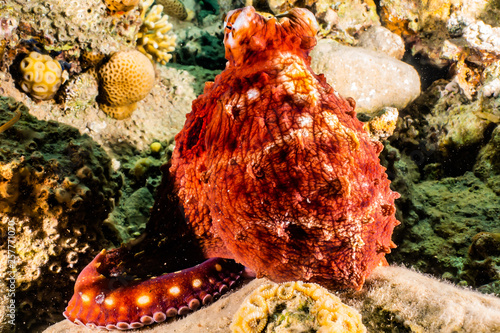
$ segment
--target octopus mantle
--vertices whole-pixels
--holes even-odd
[[[325,78],[312,72],[308,54],[316,42],[317,24],[313,15],[305,9],[295,9],[279,17],[266,17],[248,7],[229,12],[225,22],[226,69],[212,82],[206,84],[204,94],[194,101],[184,127],[176,137],[176,147],[169,165],[164,167],[164,177],[144,235],[138,241],[98,255],[80,275],[65,315],[69,320],[88,326],[127,329],[162,321],[168,317],[188,312],[218,296],[240,278],[242,266],[226,259],[231,259],[276,282],[299,280],[314,282],[330,288],[361,288],[367,275],[381,262],[393,246],[391,235],[396,224],[394,201],[399,195],[388,188],[390,183],[378,158],[383,145],[370,139],[355,115],[353,100],[340,97],[326,82]],[[187,268],[208,258],[213,258],[193,268]]]

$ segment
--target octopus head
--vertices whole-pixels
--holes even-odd
[[[225,57],[229,62],[228,66],[238,66],[250,61],[255,61],[255,59],[268,59],[267,54],[272,54],[275,50],[286,51],[305,52],[305,58],[316,43],[315,36],[319,27],[314,15],[308,10],[300,8],[293,8],[292,10],[276,16],[256,12],[254,8],[250,6],[244,8],[232,10],[227,15],[224,23],[225,29],[224,46],[225,44]]]

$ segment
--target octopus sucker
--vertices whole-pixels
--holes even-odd
[[[390,182],[378,158],[383,145],[373,140],[356,117],[354,100],[341,97],[321,76],[311,71],[309,53],[316,43],[317,24],[312,14],[305,9],[295,8],[275,18],[257,13],[252,6],[230,11],[224,21],[226,69],[211,82],[205,84],[204,93],[194,100],[183,129],[176,137],[176,145],[170,161],[162,167],[163,176],[145,233],[135,241],[109,251],[103,251],[80,273],[75,286],[75,292],[64,314],[70,320],[78,324],[109,329],[128,329],[164,321],[171,317],[187,314],[211,302],[235,286],[244,274],[268,278],[276,282],[299,280],[317,283],[331,289],[360,288],[374,268],[385,263],[385,255],[395,246],[390,237],[396,224],[394,201],[400,196],[389,188]],[[253,325],[262,325],[257,313]]]

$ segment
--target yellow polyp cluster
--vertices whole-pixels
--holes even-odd
[[[138,6],[140,0],[105,0],[105,3],[108,9],[115,12],[127,12],[133,9]]]
[[[263,285],[256,290],[247,298],[234,316],[230,327],[233,333],[288,332],[305,332],[312,331],[326,333],[362,333],[367,331],[362,323],[360,314],[354,309],[342,303],[340,299],[329,292],[324,288],[314,283],[292,282],[287,282],[281,284],[271,283]]]
[[[143,8],[142,11],[143,23],[137,35],[137,49],[149,58],[165,65],[173,56],[167,52],[174,52],[177,36],[171,33],[172,25],[168,21],[168,16],[163,14],[163,5],[155,5],[151,7],[154,1],[155,0],[145,0],[142,4]]]
[[[64,82],[62,68],[58,61],[53,60],[50,56],[41,54],[33,51],[25,58],[21,61],[19,69],[22,75],[20,85],[23,91],[31,95],[33,98],[41,100],[46,100],[54,97],[62,83]]]

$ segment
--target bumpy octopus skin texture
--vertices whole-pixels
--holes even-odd
[[[313,15],[305,9],[296,9],[277,17],[263,16],[250,7],[229,11],[225,23],[226,69],[211,82],[206,84],[204,94],[194,101],[184,127],[176,137],[176,146],[170,163],[163,168],[164,174],[145,234],[133,243],[99,254],[80,275],[75,286],[75,293],[64,314],[72,321],[86,326],[127,329],[165,320],[169,316],[186,313],[216,297],[241,278],[243,266],[227,259],[231,259],[276,282],[300,280],[318,283],[328,288],[361,288],[365,279],[375,267],[385,261],[384,256],[395,246],[390,238],[396,224],[394,201],[399,195],[388,188],[390,183],[378,158],[383,145],[370,139],[355,115],[353,100],[340,97],[326,82],[325,77],[312,73],[308,53],[315,46],[318,26]],[[186,268],[207,258],[211,259],[193,268]]]

